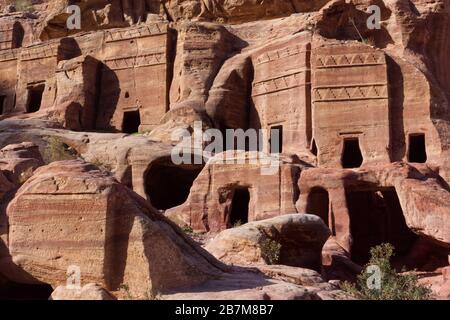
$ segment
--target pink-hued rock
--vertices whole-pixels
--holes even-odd
[[[75,161],[55,163],[37,170],[34,176],[23,185],[9,205],[7,211],[9,228],[7,244],[11,258],[2,257],[1,269],[11,280],[19,282],[31,281],[21,276],[23,271],[36,280],[51,284],[53,288],[66,283],[66,272],[71,265],[79,267],[82,283],[95,282],[110,291],[118,291],[121,286],[126,286],[133,297],[143,297],[147,294],[177,287],[188,286],[200,283],[220,273],[224,267],[186,237],[175,227],[162,216],[158,214],[141,198],[109,176],[90,165]],[[160,251],[166,254],[160,256]]]
[[[56,162],[41,168],[21,187],[7,208],[8,220],[7,237],[1,239],[8,250],[0,250],[0,272],[13,282],[34,284],[47,283],[56,288],[51,299],[108,299],[113,298],[108,292],[120,299],[142,299],[184,297],[188,299],[198,296],[199,287],[205,294],[216,283],[215,293],[208,299],[222,299],[230,296],[230,288],[243,289],[235,298],[258,299],[318,299],[318,292],[334,292],[336,288],[328,287],[316,272],[299,269],[289,269],[285,267],[266,267],[263,272],[251,269],[227,267],[183,234],[181,230],[152,208],[146,201],[105,173],[93,166],[79,161]],[[68,287],[67,283],[76,284],[79,279],[80,288]]]
[[[243,265],[266,264],[281,264],[318,270],[320,267],[321,253],[323,245],[329,236],[330,232],[323,222],[318,216],[302,214],[291,214],[279,216],[271,219],[247,223],[241,226],[226,230],[220,233],[206,244],[205,248],[217,258],[224,262],[234,264]]]
[[[107,291],[101,287],[95,284],[91,283],[84,286],[80,288],[69,288],[65,286],[59,286],[54,290],[49,299],[50,300],[115,300],[116,298]]]
[[[448,248],[450,243],[449,213],[450,193],[440,177],[426,166],[414,166],[404,163],[394,163],[389,165],[379,166],[368,166],[357,170],[339,169],[328,169],[316,168],[303,171],[299,181],[300,197],[297,203],[297,210],[314,214],[313,198],[311,196],[317,188],[325,189],[332,211],[326,209],[327,213],[332,215],[321,218],[329,220],[329,227],[335,230],[336,240],[342,248],[349,251],[351,232],[349,223],[352,218],[352,213],[349,209],[352,203],[347,194],[360,191],[374,192],[389,189],[394,198],[390,200],[397,209],[395,209],[408,228],[417,234],[431,239],[440,245]]]
[[[426,273],[421,274],[421,273],[418,274],[419,278],[419,283],[424,285],[430,287],[433,292],[434,298],[440,300],[450,300],[450,284],[449,267],[445,267],[434,272],[426,274]]]
[[[213,292],[213,286],[226,289],[231,277],[209,281],[222,265],[186,239],[167,218],[206,239],[233,226],[300,212],[319,216],[332,232],[321,253],[325,279],[352,279],[369,258],[369,249],[381,243],[392,242],[396,251],[394,265],[430,272],[445,266],[450,247],[449,205],[450,201],[450,13],[448,0],[88,0],[76,1],[60,0],[20,1],[0,0],[0,149],[0,259],[9,276],[21,282],[62,285],[69,262],[81,263],[88,280],[123,298],[129,286],[132,296],[145,297],[151,290],[187,284],[189,296],[229,298],[228,292]],[[193,133],[198,126],[202,134],[209,129],[224,133],[227,129],[262,130],[256,144],[204,156],[204,162],[175,164],[170,156],[186,133]],[[252,285],[242,287],[231,279],[232,296],[268,298],[345,298],[330,285],[322,291],[287,286],[279,279],[258,291],[254,285],[261,282],[261,274],[251,276],[246,272],[238,276]],[[67,6],[77,4],[81,10],[81,28],[69,29]],[[101,171],[79,163],[54,164],[40,169],[46,163],[58,160],[47,155],[48,151],[63,159],[75,157],[96,165]],[[381,10],[380,28],[369,28],[370,5],[377,5]],[[193,136],[182,140],[190,156],[202,156]],[[167,250],[172,269],[152,258]],[[280,158],[272,147],[276,131],[280,132]],[[245,250],[248,260],[260,261],[253,247]],[[205,283],[205,295],[192,292]],[[223,164],[219,158],[224,155],[234,163]],[[442,277],[431,280],[439,287]],[[206,147],[210,141],[201,141],[199,146]]]
[[[3,174],[12,184],[19,185],[26,181],[33,173],[36,169],[44,164],[40,151],[38,146],[30,142],[22,142],[24,143],[8,145],[0,150],[0,169],[3,173]]]
[[[187,201],[182,206],[167,210],[166,215],[172,220],[182,225],[189,225],[196,231],[208,231],[217,232],[230,227],[239,220],[234,218],[233,205],[237,206],[235,194],[242,190],[247,190],[249,199],[247,203],[248,209],[248,217],[242,217],[250,221],[255,221],[295,212],[296,179],[298,179],[299,167],[292,158],[285,158],[279,159],[264,153],[236,151],[227,151],[212,158],[207,164],[193,184]],[[246,220],[241,220],[242,224]]]
[[[172,300],[328,300],[353,299],[349,295],[340,290],[335,286],[317,278],[317,273],[299,268],[291,268],[283,266],[266,266],[260,271],[255,270],[248,272],[243,272],[233,273],[224,278],[217,280],[212,280],[205,283],[200,287],[195,287],[184,291],[169,293],[161,296],[163,299]],[[261,277],[261,271],[275,278]],[[303,283],[299,286],[295,283]]]

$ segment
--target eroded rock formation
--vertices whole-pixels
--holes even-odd
[[[321,260],[320,255],[323,245],[330,235],[329,230],[318,216],[301,214],[292,214],[261,221],[257,221],[223,231],[216,237],[207,243],[205,248],[217,258],[224,262],[236,264],[280,264],[306,268],[320,270]],[[279,254],[277,254],[277,249],[279,245]]]
[[[386,242],[394,244],[397,254],[394,264],[439,273],[429,281],[441,297],[448,298],[447,282],[450,244],[450,4],[448,0],[334,0],[330,1],[294,0],[203,0],[25,1],[20,5],[0,0],[0,226],[0,272],[12,282],[32,285],[64,286],[68,265],[79,265],[84,275],[83,284],[92,283],[86,292],[66,292],[62,286],[54,292],[54,298],[104,297],[106,291],[122,299],[124,284],[135,298],[162,292],[166,299],[187,298],[347,298],[323,279],[300,284],[304,272],[283,266],[258,266],[258,273],[231,271],[183,234],[173,221],[199,238],[238,233],[239,229],[227,230],[244,223],[243,230],[264,219],[288,219],[282,215],[308,213],[319,217],[330,228],[330,239],[312,239],[322,247],[322,269],[325,279],[352,279],[368,259],[370,247]],[[231,263],[254,264],[247,251],[218,245],[219,239],[206,245],[211,252]],[[81,29],[67,29],[68,5],[80,7]],[[380,29],[368,28],[369,5],[377,5],[381,11]],[[238,282],[243,279],[255,285],[267,283],[262,293],[244,287]],[[231,128],[247,135],[240,145],[232,145],[238,137],[226,135]],[[182,149],[192,161],[178,164],[173,158]],[[77,158],[72,162],[56,162],[40,169],[47,162]],[[215,143],[218,149],[203,151]],[[315,287],[302,292],[302,285]]]
[[[8,225],[8,239],[7,243],[11,257],[2,257],[2,272],[6,272],[11,280],[18,282],[34,281],[21,276],[24,271],[33,276],[34,280],[50,284],[55,288],[66,283],[68,266],[75,265],[79,267],[83,281],[97,283],[112,291],[119,291],[121,285],[125,284],[132,295],[136,297],[143,297],[147,294],[200,283],[219,274],[224,267],[209,258],[207,253],[194,245],[187,239],[162,216],[156,213],[145,201],[109,176],[90,165],[74,162],[56,162],[50,166],[39,169],[33,177],[24,184],[8,207],[7,213]]]

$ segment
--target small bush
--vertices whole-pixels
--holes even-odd
[[[47,138],[47,144],[45,148],[42,153],[43,160],[47,164],[57,161],[71,160],[76,159],[76,153],[68,146],[64,143],[60,137],[51,136]]]
[[[262,241],[261,246],[261,254],[263,258],[267,263],[271,265],[276,264],[278,263],[280,258],[281,244],[271,239],[267,238]]]
[[[431,290],[427,287],[419,284],[417,276],[413,274],[399,274],[391,267],[390,260],[394,254],[394,247],[390,244],[383,244],[371,249],[371,258],[366,267],[371,266],[377,266],[381,272],[381,279],[379,288],[369,288],[368,283],[372,274],[364,271],[358,276],[356,285],[345,281],[340,288],[359,299],[368,300],[425,300],[431,298]]]
[[[187,235],[192,235],[194,232],[192,228],[193,227],[191,227],[187,225],[185,225],[182,229],[184,233],[189,234]]]

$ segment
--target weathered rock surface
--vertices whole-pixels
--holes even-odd
[[[56,288],[51,299],[95,299],[130,298],[150,299],[157,296],[165,299],[201,297],[213,287],[216,292],[207,299],[222,299],[230,296],[233,290],[240,290],[234,298],[253,299],[319,299],[319,294],[333,293],[336,289],[327,285],[318,274],[308,270],[283,267],[268,267],[263,271],[240,268],[233,269],[216,260],[186,236],[178,228],[148,205],[143,199],[94,166],[78,161],[59,162],[40,168],[21,188],[8,206],[8,221],[7,236],[2,244],[8,250],[1,250],[0,272],[12,282],[34,284],[47,283]],[[90,283],[79,289],[66,286],[69,271],[80,276],[81,284]]]
[[[24,142],[22,143],[9,145],[0,150],[0,169],[3,173],[3,174],[12,184],[19,185],[27,180],[39,166],[43,166],[44,162],[40,153],[37,145],[29,142]]]
[[[224,267],[188,239],[175,227],[163,217],[156,213],[145,201],[112,178],[90,165],[74,161],[70,162],[57,162],[39,169],[33,177],[20,189],[8,208],[8,243],[10,257],[2,256],[1,271],[14,281],[20,282],[39,281],[51,284],[54,288],[65,283],[67,268],[72,265],[79,266],[83,282],[95,282],[110,291],[118,291],[121,285],[126,285],[132,297],[144,297],[148,294],[182,286],[191,286],[202,282],[221,273]],[[22,277],[23,270],[29,274],[28,278]]]
[[[192,186],[189,197],[184,205],[166,211],[166,215],[177,223],[189,225],[196,231],[202,232],[207,231],[217,232],[231,227],[235,224],[266,219],[282,214],[288,214],[296,211],[294,200],[297,194],[296,185],[299,173],[299,165],[294,158],[287,157],[282,159],[265,153],[237,151],[227,151],[210,159]],[[248,209],[248,214],[241,212],[235,200],[238,194],[245,194],[248,193],[248,199],[244,200],[242,210]]]
[[[205,248],[217,258],[227,263],[246,265],[259,264],[270,264],[277,263],[292,266],[314,269],[318,270],[320,266],[322,248],[330,233],[328,229],[320,218],[316,216],[303,214],[293,214],[289,215],[284,215],[271,219],[249,223],[242,226],[226,230],[220,233],[213,239],[208,242]],[[278,258],[273,262],[274,256]]]
[[[418,234],[432,239],[441,245],[447,247],[450,240],[450,231],[448,217],[449,213],[450,193],[446,184],[429,168],[425,166],[414,166],[404,163],[395,163],[385,166],[367,167],[356,170],[349,170],[323,169],[317,168],[306,170],[302,173],[299,184],[301,194],[297,205],[299,211],[311,212],[319,209],[313,206],[311,196],[317,188],[323,188],[329,195],[329,200],[335,214],[333,218],[336,229],[348,230],[345,226],[349,223],[349,198],[346,194],[360,190],[370,190],[374,192],[383,188],[391,188],[394,198],[398,197],[398,200],[394,199],[388,201],[388,196],[384,197],[389,208],[388,202],[392,202],[391,216],[395,214],[394,205],[398,208],[396,212],[401,214],[400,219],[404,219],[406,225],[413,231]],[[348,250],[348,234],[337,232],[337,241],[344,249]],[[350,212],[350,219],[352,219],[352,212]]]
[[[297,277],[291,278],[287,281],[285,275],[282,280],[267,278],[261,278],[260,271],[255,270],[252,272],[240,272],[229,275],[219,280],[212,280],[205,283],[200,287],[195,287],[185,291],[181,290],[163,295],[162,298],[170,300],[273,300],[328,300],[351,299],[350,297],[333,285],[322,281],[305,282],[302,286],[296,285],[294,278],[298,282],[302,282],[297,275],[306,272],[302,269],[295,271]],[[278,275],[274,276],[281,278],[280,271]],[[293,273],[285,270],[289,275]],[[284,269],[283,265],[280,269]]]
[[[18,189],[44,163],[60,160],[77,157],[112,173],[116,179],[90,169],[79,175],[92,182],[92,190],[73,176],[60,173],[56,165],[41,170],[23,186],[10,206],[12,225],[4,212],[0,216],[1,257],[8,257],[8,241],[12,240],[17,260],[28,272],[11,273],[23,282],[50,281],[52,285],[60,285],[68,262],[78,262],[78,250],[104,267],[84,266],[93,282],[115,292],[117,279],[128,278],[134,267],[121,267],[127,234],[134,249],[128,252],[140,278],[150,278],[152,285],[125,284],[140,292],[172,283],[149,272],[149,252],[146,226],[171,224],[153,217],[159,210],[175,222],[199,232],[219,232],[245,222],[265,219],[301,211],[319,216],[332,231],[321,255],[326,278],[351,278],[367,260],[370,248],[386,241],[395,245],[398,261],[431,272],[448,265],[450,182],[450,5],[447,0],[319,0],[85,0],[23,1],[0,0],[0,148],[7,147],[0,152],[0,207],[4,211]],[[172,162],[173,148],[185,133],[193,133],[199,122],[202,133],[211,128],[223,134],[227,129],[258,130],[262,131],[255,144],[222,149],[207,155],[199,163],[177,164]],[[229,281],[232,294],[244,297],[343,298],[330,287],[320,293],[311,289],[306,293],[271,279],[258,296],[262,276],[245,273],[238,276],[250,285],[242,287],[228,276],[207,282],[205,293],[215,286],[226,289]],[[191,257],[202,254],[181,253],[186,243],[171,234],[175,227],[166,235],[157,234],[179,259],[171,271],[189,283],[208,277],[210,268],[216,270],[218,264]],[[132,212],[115,221],[129,227],[129,233],[106,228],[122,254],[119,263],[111,257],[110,241],[96,234],[104,216],[123,216],[117,212],[123,209]],[[82,213],[94,218],[92,227],[76,220],[72,225],[87,234],[87,242],[62,222],[64,213],[75,213],[67,207],[81,199],[95,210]],[[66,6],[75,4],[81,8],[81,29],[68,30]],[[380,29],[367,28],[368,7],[375,4],[381,8]],[[203,271],[191,280],[182,264],[187,259]],[[201,150],[191,147],[196,138],[194,134],[183,141],[190,156],[201,157]],[[27,220],[33,197],[43,201],[38,210],[39,218]],[[67,250],[59,236],[69,231],[74,250]],[[276,164],[270,174],[261,173],[269,164]],[[438,289],[444,278],[435,277],[433,286]],[[24,243],[26,231],[37,241]],[[118,209],[108,207],[117,201],[125,201]],[[279,131],[279,151],[272,147]],[[234,164],[219,161],[224,153]],[[55,176],[50,184],[43,176],[51,173]],[[212,296],[229,298],[224,291]],[[200,147],[207,147],[210,141],[200,141]],[[126,186],[147,200],[139,199]],[[296,272],[283,270],[294,277]],[[58,189],[69,191],[64,196]]]
[[[436,272],[419,274],[419,282],[430,287],[432,289],[436,299],[441,300],[450,300],[450,272],[448,267],[436,270]]]
[[[92,284],[87,284],[81,288],[69,288],[65,286],[58,286],[54,291],[50,297],[50,300],[115,300],[115,297],[108,292],[104,289],[97,285],[90,283]]]
[[[322,274],[326,280],[335,280],[356,281],[356,275],[360,274],[364,269],[363,267],[353,262],[349,253],[340,246],[337,242],[335,238],[330,237],[323,246],[321,258],[322,266]]]

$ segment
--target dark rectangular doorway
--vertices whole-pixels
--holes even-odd
[[[231,205],[231,212],[229,217],[228,226],[230,228],[239,225],[244,224],[248,222],[249,207],[250,199],[250,194],[248,188],[236,188],[234,192]]]
[[[413,134],[409,136],[409,145],[408,158],[408,162],[417,163],[426,163],[427,159],[425,134]]]
[[[343,168],[358,168],[362,165],[363,161],[363,157],[361,151],[358,138],[352,138],[348,139],[344,139],[344,142],[342,158],[342,164]]]
[[[310,192],[308,196],[306,213],[313,214],[319,216],[324,222],[328,226],[330,226],[329,221],[329,196],[328,191],[322,188],[316,187],[310,190]]]
[[[270,152],[271,154],[275,154],[282,153],[283,151],[283,126],[279,125],[280,126],[275,126],[270,129],[270,140],[269,144]]]
[[[33,113],[39,111],[39,110],[41,106],[45,86],[46,85],[43,84],[34,86],[28,88],[28,98],[27,109],[27,113]]]
[[[2,95],[0,95],[0,115],[4,114],[5,108],[6,96]]]
[[[139,132],[139,129],[141,122],[139,109],[135,111],[129,111],[124,113],[122,128],[122,131],[125,133],[131,134]]]
[[[346,192],[346,201],[349,212],[351,233],[353,241],[351,251],[352,260],[358,264],[363,265],[368,262],[370,255],[370,249],[383,243],[390,243],[395,247],[396,256],[401,257],[408,253],[417,237],[407,226],[403,213],[395,188],[387,188],[377,191],[360,191]]]

